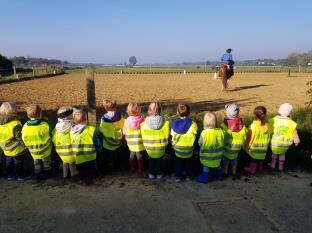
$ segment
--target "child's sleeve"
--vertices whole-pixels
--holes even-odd
[[[22,139],[22,126],[20,125],[16,125],[13,131],[14,135],[14,138],[18,140],[20,144],[24,146],[25,147],[24,143]]]
[[[93,136],[93,143],[96,149],[96,150],[100,152],[104,150],[102,146],[101,139],[100,141],[99,137],[96,132],[95,132]]]
[[[198,141],[198,145],[201,147],[203,143],[203,140],[202,135],[201,133],[199,140]]]
[[[298,134],[296,129],[293,133],[294,141],[294,143],[297,147],[299,145],[300,141],[299,135]]]

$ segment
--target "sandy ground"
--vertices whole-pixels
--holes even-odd
[[[229,178],[222,182],[213,181],[206,186],[193,182],[175,183],[168,177],[163,181],[151,182],[147,180],[129,176],[125,173],[110,175],[97,180],[94,185],[88,187],[70,183],[61,186],[60,179],[52,179],[37,185],[27,182],[10,182],[0,178],[0,233],[23,232],[38,232],[42,233],[61,232],[109,232],[168,233],[198,232],[203,233],[251,233],[283,232],[312,233],[312,188],[310,184],[312,177],[309,173],[267,174],[233,180]],[[97,105],[101,109],[101,98],[114,98],[123,105],[130,101],[145,103],[156,100],[170,106],[182,100],[191,103],[194,111],[223,109],[225,103],[236,101],[242,106],[242,112],[247,114],[257,105],[264,104],[272,113],[280,103],[289,101],[296,107],[303,106],[307,98],[306,93],[308,77],[294,77],[288,78],[286,74],[264,74],[237,74],[230,83],[232,91],[224,93],[220,91],[220,82],[207,75],[102,75],[96,77],[96,87]],[[83,75],[65,75],[56,77],[1,85],[0,101],[18,101],[22,112],[28,103],[39,103],[45,110],[53,112],[62,105],[86,105],[85,79]]]
[[[58,185],[57,180],[50,180],[38,185],[27,182],[20,183],[0,179],[0,232],[4,233],[19,232],[69,232],[123,232],[152,233],[156,232],[203,233],[256,233],[283,232],[306,233],[312,232],[312,188],[309,184],[312,180],[311,174],[301,173],[292,173],[279,175],[266,174],[253,177],[243,177],[239,180],[213,181],[206,185],[193,182],[174,183],[170,178],[160,181],[152,182],[141,178],[131,177],[125,174],[104,177],[91,186],[83,186],[75,184]]]
[[[234,101],[238,103],[242,106],[241,113],[246,114],[251,113],[253,108],[258,105],[264,105],[268,108],[269,112],[275,112],[278,106],[284,102],[289,102],[296,107],[303,106],[308,100],[306,93],[307,87],[306,83],[312,78],[308,76],[289,77],[284,73],[248,73],[244,74],[236,74],[230,82],[231,92],[220,92],[220,80],[214,80],[211,74],[189,74],[185,75],[179,74],[107,75],[97,75],[95,80],[96,84],[96,95],[98,108],[102,108],[101,103],[102,99],[107,98],[115,98],[122,106],[131,101],[135,101],[146,104],[151,101],[161,101],[164,105],[174,106],[181,101],[190,103],[194,111],[211,110],[218,110],[223,109],[225,104]],[[66,75],[29,81],[5,84],[1,85],[0,102],[7,101],[16,101],[21,104],[21,109],[23,112],[25,106],[30,103],[38,103],[46,110],[54,110],[63,105],[86,105],[85,76],[80,74],[74,75]]]

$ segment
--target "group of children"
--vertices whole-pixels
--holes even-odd
[[[110,158],[114,165],[118,166],[118,158],[124,152],[120,149],[125,141],[130,151],[129,160],[129,167],[133,174],[136,170],[140,176],[143,171],[143,156],[146,150],[148,157],[149,179],[162,179],[161,160],[165,155],[170,142],[175,154],[174,178],[177,183],[183,179],[190,180],[194,177],[192,160],[197,131],[197,123],[190,118],[190,107],[186,104],[178,104],[177,109],[178,118],[168,122],[162,114],[162,107],[158,102],[152,102],[148,108],[148,116],[144,119],[141,115],[141,108],[138,103],[129,103],[127,109],[128,116],[125,120],[121,113],[117,111],[117,102],[109,99],[103,102],[106,113],[102,116],[99,129],[89,125],[86,112],[79,108],[69,107],[62,107],[57,112],[58,121],[54,129],[43,119],[41,107],[37,105],[29,105],[26,110],[29,119],[23,126],[17,118],[17,107],[15,103],[4,102],[0,108],[0,146],[6,157],[6,170],[8,179],[14,179],[23,180],[23,161],[29,150],[33,160],[35,181],[51,176],[51,154],[53,146],[61,159],[64,178],[83,179],[88,185],[96,174],[97,166],[96,160],[98,156],[104,156]],[[262,106],[256,107],[253,112],[254,120],[248,130],[239,114],[239,107],[236,103],[225,105],[226,115],[219,128],[215,112],[208,112],[204,115],[203,128],[198,141],[200,147],[199,156],[203,168],[200,176],[196,178],[196,182],[207,183],[212,169],[216,178],[222,180],[224,174],[228,175],[230,167],[232,176],[237,174],[238,154],[242,148],[250,155],[250,165],[243,170],[251,174],[262,171],[264,161],[269,146],[271,146],[272,154],[271,168],[275,170],[276,164],[281,172],[284,168],[285,154],[293,142],[297,146],[300,141],[296,129],[296,123],[289,118],[292,108],[290,104],[286,103],[281,105],[277,116],[266,121],[266,108]]]

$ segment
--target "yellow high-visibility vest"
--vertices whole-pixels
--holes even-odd
[[[224,133],[224,143],[223,154],[226,158],[230,160],[235,160],[236,158],[237,160],[238,154],[242,148],[246,140],[247,132],[247,130],[245,126],[238,132],[234,132],[229,129],[228,128],[223,122],[220,127],[223,129]]]
[[[144,147],[140,129],[132,129],[126,124],[125,130],[126,128],[126,133],[125,137],[130,151],[133,152],[137,152],[144,151],[145,149]]]
[[[26,147],[27,147],[29,151],[33,158],[34,159],[42,159],[48,156],[50,156],[52,148],[51,138],[49,132],[49,126],[47,122],[41,121],[40,124],[36,125],[28,125],[27,123],[23,126],[22,133],[22,138]]]
[[[74,134],[71,130],[70,135],[72,145],[72,149],[75,157],[76,163],[77,164],[79,164],[95,160],[96,158],[96,149],[93,142],[93,138],[95,131],[95,127],[87,125],[86,126],[81,133],[77,134]]]
[[[72,148],[71,140],[70,135],[70,130],[67,131],[69,132],[60,133],[56,130],[54,129],[52,136],[52,140],[53,142],[57,153],[60,157],[64,164],[65,163],[74,163],[75,161],[75,157]]]
[[[275,154],[282,154],[286,153],[286,152],[292,144],[294,140],[294,138],[293,134],[296,129],[297,124],[292,120],[288,118],[283,118],[275,117],[271,119],[270,118],[269,122],[271,129],[272,127],[273,133],[271,141],[271,145],[272,153]]]
[[[180,134],[176,133],[173,129],[171,129],[172,143],[172,145],[175,151],[176,156],[180,158],[189,158],[193,155],[194,143],[194,142],[196,138],[197,128],[197,124],[193,121],[190,127],[186,133],[184,134]]]
[[[212,168],[216,168],[220,167],[223,152],[224,140],[224,133],[222,129],[218,128],[213,128],[215,129],[206,129],[202,131],[201,136],[203,140],[203,142],[200,149],[200,160],[203,165],[204,166]]]
[[[259,129],[255,123],[254,121],[250,126],[250,129],[252,132],[254,139],[249,148],[247,151],[248,154],[254,159],[260,160],[264,160],[266,155],[267,151],[270,141],[270,131],[263,132]]]
[[[113,151],[120,147],[122,143],[122,130],[124,123],[124,118],[120,118],[122,119],[117,122],[107,122],[101,121],[100,126],[103,136],[103,148]]]
[[[148,155],[152,158],[161,158],[165,153],[168,142],[170,129],[169,128],[169,123],[170,122],[166,121],[160,129],[151,129],[144,121],[141,125],[141,133],[143,141],[143,144],[146,150]]]
[[[3,125],[0,125],[0,147],[3,151],[6,156],[17,156],[25,152],[25,149],[21,142],[14,138],[14,128],[17,126],[22,126],[21,122],[17,120],[13,120]]]

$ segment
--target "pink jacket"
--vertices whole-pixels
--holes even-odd
[[[144,120],[145,119],[141,116],[129,116],[125,121],[123,129],[123,133],[125,136],[126,132],[126,127],[130,127],[132,129],[140,129],[140,125]]]

